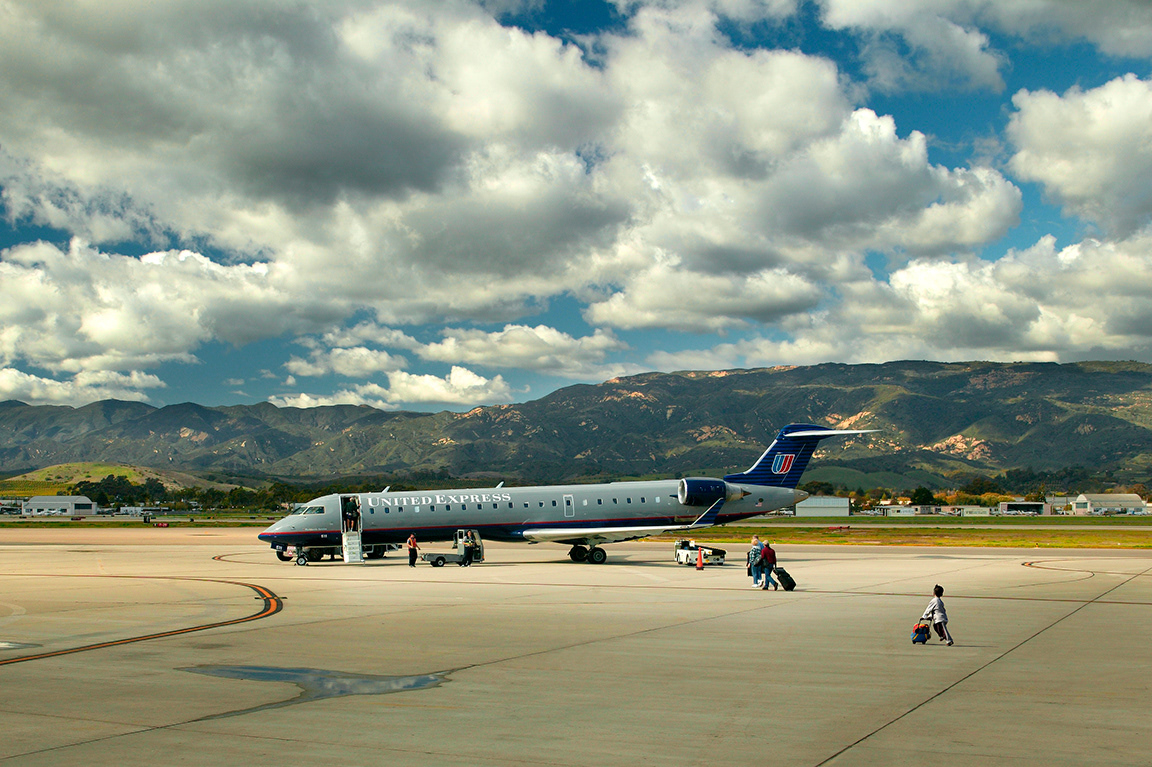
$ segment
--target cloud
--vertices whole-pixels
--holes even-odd
[[[1011,99],[1017,110],[1011,117],[1007,132],[1016,150],[1009,163],[1013,171],[1023,179],[1037,182],[1070,213],[1095,222],[1123,237],[1152,221],[1152,82],[1130,74],[1085,92],[1075,86],[1060,96],[1050,91],[1020,91]]]
[[[161,388],[166,385],[155,376],[137,372],[127,375],[107,371],[81,372],[68,379],[60,380],[31,375],[16,369],[6,367],[0,369],[0,400],[19,400],[32,405],[82,405],[96,400],[115,399],[130,401],[145,401],[148,397],[140,390]]]
[[[933,359],[955,361],[970,359],[1048,361],[1091,358],[1129,359],[1152,351],[1152,300],[1143,288],[1152,278],[1152,234],[1143,233],[1121,241],[1086,240],[1059,250],[1048,235],[1028,249],[1010,252],[995,262],[972,260],[962,261],[916,260],[894,272],[889,281],[863,280],[841,287],[841,299],[793,326],[788,337],[768,337],[758,334],[707,348],[649,355],[649,363],[663,370],[791,364],[815,364],[832,360],[847,362],[881,362],[897,359]]]
[[[701,332],[714,331],[749,325],[751,320],[766,323],[778,322],[789,315],[810,310],[821,300],[822,292],[819,287],[782,270],[768,270],[748,277],[719,274],[704,274],[684,269],[674,261],[657,264],[635,275],[622,290],[590,305],[585,314],[590,323],[625,328],[672,328]]]
[[[382,409],[395,409],[401,404],[436,404],[450,406],[469,406],[512,401],[512,390],[500,375],[490,379],[478,375],[463,367],[453,366],[449,374],[443,378],[432,375],[419,375],[398,371],[388,373],[389,385],[385,387],[374,383],[358,385],[327,395],[300,394],[270,397],[268,401],[280,407],[313,407],[340,404],[367,405]]]
[[[914,90],[923,91],[953,87],[984,88],[999,92],[1005,86],[999,71],[1007,59],[991,49],[988,35],[973,26],[968,14],[959,12],[955,4],[914,2],[898,3],[887,0],[822,0],[823,22],[832,29],[857,31],[865,36],[862,54],[872,86],[884,91]]]
[[[871,85],[883,91],[913,90],[928,91],[957,86],[998,91],[1004,87],[1001,71],[1008,65],[1008,55],[991,47],[989,31],[1041,43],[1088,41],[1108,55],[1152,58],[1152,7],[1138,0],[1120,0],[1097,4],[1049,0],[819,0],[823,24],[834,30],[853,31],[863,37],[862,54]]]
[[[0,279],[8,299],[0,305],[0,360],[10,364],[18,360],[53,371],[132,370],[169,361],[194,362],[193,349],[208,340],[217,339],[237,344],[281,333],[292,324],[293,315],[284,310],[295,301],[269,284],[267,264],[223,266],[189,250],[156,252],[137,258],[103,253],[76,239],[64,250],[44,242],[18,246],[0,253]]]
[[[402,357],[393,356],[384,351],[359,346],[335,348],[327,351],[319,350],[313,351],[307,360],[293,356],[284,366],[291,374],[299,376],[321,376],[334,373],[343,377],[358,378],[365,378],[377,373],[402,369],[407,365],[407,361]]]
[[[78,235],[69,247],[27,243],[0,253],[0,279],[12,299],[0,307],[0,366],[75,376],[105,371],[130,377],[101,385],[132,389],[131,373],[174,361],[192,363],[205,345],[296,338],[303,349],[262,364],[294,380],[333,375],[359,380],[324,401],[468,404],[512,396],[503,377],[481,378],[470,370],[530,370],[582,380],[634,371],[621,331],[667,330],[731,334],[700,360],[778,361],[944,354],[1058,353],[1139,338],[1140,305],[1069,312],[1026,280],[1006,283],[1018,263],[1064,264],[1059,258],[1013,253],[993,267],[970,256],[1004,236],[1020,219],[1021,191],[993,166],[950,167],[930,162],[926,136],[859,104],[867,94],[827,57],[733,46],[729,25],[781,19],[800,8],[792,0],[619,4],[628,25],[571,42],[499,24],[492,14],[534,5],[330,2],[321,7],[170,2],[104,7],[97,18],[84,6],[1,0],[6,16],[0,35],[0,184],[9,221],[53,226]],[[1075,39],[1077,29],[1108,50],[1144,51],[1148,12],[1119,2],[1089,14],[1072,3],[891,0],[823,0],[823,23],[864,38],[873,84],[895,89],[946,83],[996,90],[1004,62],[990,33]],[[1017,93],[1011,127],[1013,173],[1038,182],[1071,213],[1098,221],[1121,241],[1081,244],[1085,255],[1114,247],[1139,264],[1133,245],[1149,217],[1148,84],[1131,76],[1090,91]],[[563,295],[581,302],[588,331],[568,333],[523,320]],[[863,263],[866,252],[888,256],[892,281],[876,281]],[[444,378],[408,369],[422,361],[457,366]],[[938,291],[941,284],[991,297],[992,306]],[[142,257],[116,253],[125,239],[155,251]],[[685,358],[650,350],[653,365]],[[143,378],[137,396],[155,389]]]
[[[445,340],[419,348],[417,352],[422,359],[476,365],[493,368],[511,368],[536,371],[574,379],[599,380],[641,371],[636,366],[604,363],[608,352],[622,351],[629,348],[609,331],[597,329],[592,335],[577,338],[547,326],[506,325],[503,330],[492,333],[474,329],[447,329],[441,332]]]
[[[951,170],[929,163],[925,137],[914,130],[906,140],[897,137],[894,119],[861,108],[847,118],[839,135],[820,141],[789,159],[765,187],[759,205],[763,230],[852,249],[876,248],[941,253],[978,246],[997,239],[1016,223],[1022,205],[1019,191],[995,170],[984,168]]]

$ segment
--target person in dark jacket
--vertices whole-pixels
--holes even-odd
[[[776,552],[772,548],[770,543],[765,543],[760,554],[761,567],[763,575],[761,588],[767,590],[770,583],[773,590],[778,590],[778,585],[772,576],[777,560]]]
[[[418,547],[414,533],[410,535],[406,543],[407,547],[410,567],[415,567],[416,563]]]

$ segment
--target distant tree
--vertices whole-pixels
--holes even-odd
[[[835,487],[831,483],[823,481],[811,481],[802,485],[798,488],[812,495],[831,496],[835,494]]]
[[[1004,491],[998,482],[983,476],[976,476],[959,490],[970,495],[983,495],[987,493],[1003,493]]]
[[[910,503],[915,506],[928,505],[935,505],[936,499],[931,490],[923,486],[918,486],[912,493],[910,497]]]
[[[155,478],[149,478],[144,483],[142,487],[142,493],[146,500],[152,503],[156,503],[168,499],[168,492],[161,481]]]

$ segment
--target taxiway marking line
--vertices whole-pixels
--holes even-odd
[[[71,575],[67,576],[37,576],[43,577],[118,578],[130,579],[192,581],[219,583],[246,587],[256,592],[263,601],[262,609],[250,615],[238,618],[114,640],[76,647],[0,660],[0,666],[54,657],[175,636],[254,621],[276,614],[283,608],[283,600],[271,590],[256,584],[218,579],[202,578],[188,578],[169,576],[134,576]]]

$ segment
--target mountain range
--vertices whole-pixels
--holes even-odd
[[[561,389],[535,401],[478,408],[465,413],[388,412],[365,406],[279,408],[269,403],[214,407],[187,403],[156,408],[143,403],[108,400],[77,407],[0,403],[0,468],[7,474],[66,462],[100,461],[231,476],[318,480],[344,476],[441,474],[542,482],[614,476],[717,474],[750,466],[783,424],[805,422],[841,428],[876,429],[873,434],[827,441],[804,479],[834,477],[868,486],[942,485],[952,476],[997,474],[1009,469],[1058,470],[1079,465],[1110,472],[1132,483],[1152,476],[1152,365],[1132,362],[1036,363],[945,363],[908,361],[879,364],[841,364],[702,372],[650,373]]]

